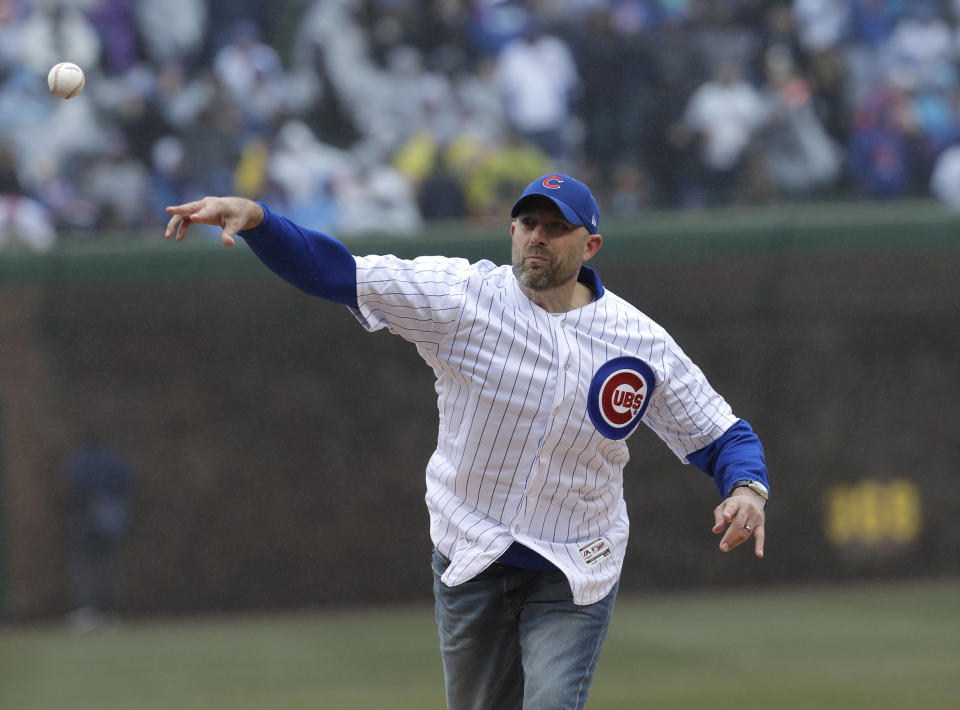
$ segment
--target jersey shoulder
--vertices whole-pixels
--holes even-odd
[[[403,258],[390,254],[367,254],[353,257],[359,273],[374,273],[378,275],[393,274],[432,274],[449,281],[465,281],[477,274],[481,275],[496,267],[488,262],[480,262],[472,263],[465,258],[434,255],[425,255],[412,258]]]
[[[638,307],[617,294],[605,289],[604,296],[605,306],[609,314],[614,318],[617,325],[617,329],[626,334],[642,334],[648,338],[652,336],[664,338],[670,338],[665,328]]]

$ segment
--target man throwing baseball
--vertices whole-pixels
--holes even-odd
[[[368,331],[385,328],[412,343],[435,374],[439,420],[438,444],[426,472],[436,610],[449,709],[552,710],[583,708],[610,620],[628,538],[628,517],[623,495],[623,469],[628,459],[627,438],[642,420],[679,456],[713,477],[724,499],[715,509],[713,531],[721,535],[720,550],[728,551],[753,537],[755,556],[763,557],[767,474],[762,446],[749,424],[739,418],[662,327],[605,287],[597,273],[586,264],[602,246],[597,205],[587,186],[568,175],[546,175],[529,184],[511,210],[512,266],[434,256],[405,260],[392,256],[353,256],[337,239],[296,225],[259,203],[237,197],[211,197],[170,208],[165,237],[181,240],[192,223],[220,226],[226,246],[241,235],[265,265],[302,291],[346,305]]]

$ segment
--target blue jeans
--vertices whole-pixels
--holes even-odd
[[[434,590],[448,710],[578,710],[583,709],[613,610],[617,586],[600,602],[584,606],[574,605],[568,581],[561,572],[522,569],[495,564],[470,581],[451,588],[439,580],[450,561],[435,550],[433,554]]]

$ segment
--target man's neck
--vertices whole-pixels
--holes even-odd
[[[554,289],[534,290],[521,285],[521,289],[529,299],[549,313],[563,313],[580,308],[594,301],[594,293],[589,287],[578,281],[574,280]]]

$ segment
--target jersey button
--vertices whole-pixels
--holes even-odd
[[[559,408],[554,408],[551,415],[555,417],[559,415]]]
[[[570,368],[570,364],[568,363],[567,362],[564,366],[564,370],[569,370]]]

